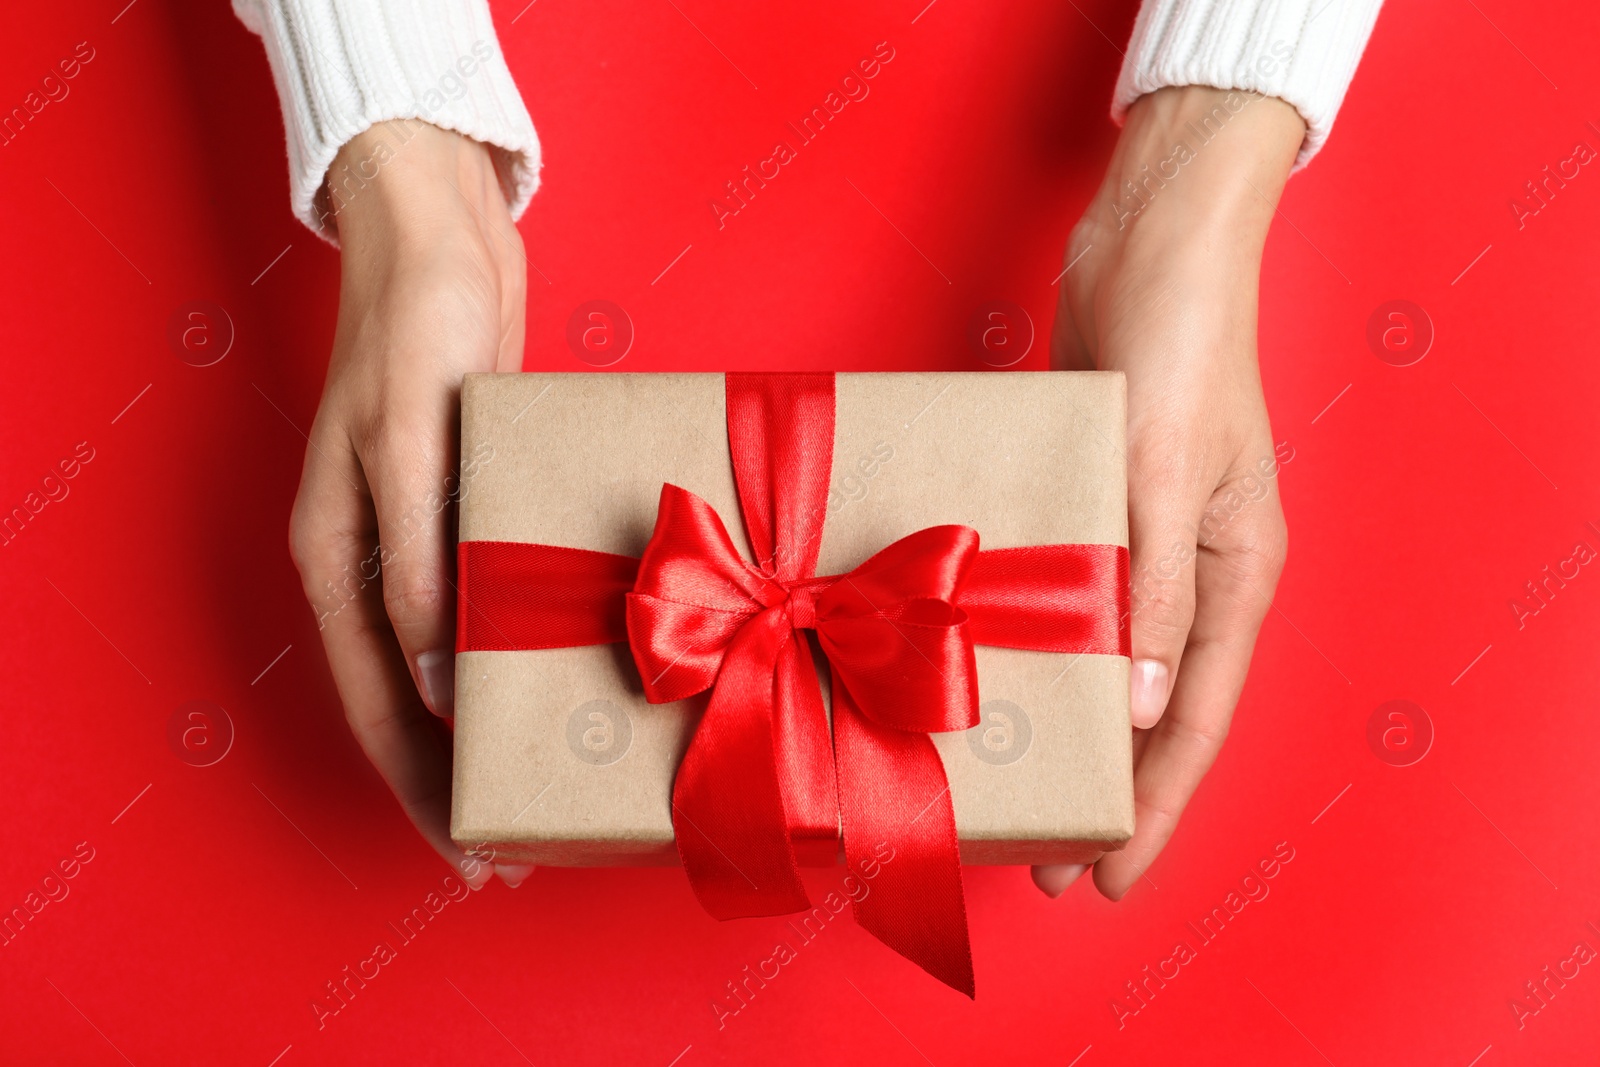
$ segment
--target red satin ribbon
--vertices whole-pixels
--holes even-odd
[[[720,518],[705,501],[678,486],[663,486],[655,531],[641,559],[564,547],[503,542],[460,543],[457,651],[539,649],[628,641],[650,702],[673,702],[710,690],[709,703],[675,778],[673,801],[676,844],[698,899],[718,919],[799,911],[811,906],[798,874],[797,853],[830,859],[841,827],[847,864],[857,869],[878,857],[874,891],[852,906],[860,926],[969,997],[975,992],[953,811],[942,763],[928,733],[968,729],[978,723],[975,643],[1055,652],[1129,655],[1127,549],[1111,545],[1050,545],[979,552],[977,532],[962,526],[931,527],[898,540],[844,576],[816,577],[834,438],[834,377],[830,374],[728,374],[726,384],[730,452],[754,565],[741,559]],[[813,630],[831,668],[832,737],[804,631]]]

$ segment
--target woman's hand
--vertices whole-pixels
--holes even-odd
[[[458,397],[464,372],[520,370],[524,336],[526,261],[488,150],[480,143],[420,122],[381,123],[346,144],[329,173],[329,203],[343,248],[340,305],[334,346],[323,396],[312,430],[290,528],[291,551],[313,609],[351,730],[426,840],[476,888],[495,872],[490,864],[463,853],[450,839],[451,741],[444,719],[452,716],[454,663],[453,506],[457,497]],[[500,866],[501,877],[514,886],[529,868]]]
[[[1131,621],[1136,830],[1126,847],[1095,862],[1095,885],[1109,899],[1120,899],[1160,852],[1223,743],[1286,552],[1286,529],[1276,489],[1277,464],[1257,366],[1258,277],[1264,239],[1306,129],[1295,109],[1278,99],[1189,86],[1146,95],[1132,106],[1102,187],[1070,238],[1051,350],[1055,368],[1123,370],[1128,382],[1128,475],[1133,588]],[[1054,897],[1085,871],[1083,864],[1035,867],[1035,884]]]

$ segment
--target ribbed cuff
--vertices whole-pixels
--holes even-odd
[[[1130,105],[1141,96],[1161,88],[1194,85],[1252,91],[1283,99],[1297,109],[1309,128],[1296,161],[1296,170],[1305,165],[1326,140],[1377,17],[1382,0],[1145,0],[1138,16],[1115,92],[1111,115],[1120,125]]]
[[[234,10],[246,26],[263,38],[283,110],[289,162],[291,202],[295,215],[320,236],[337,245],[322,184],[336,155],[347,142],[377,122],[415,118],[489,144],[513,217],[519,217],[539,184],[540,147],[534,127],[502,56],[486,0],[233,0]]]

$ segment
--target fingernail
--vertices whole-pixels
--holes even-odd
[[[421,654],[417,658],[417,668],[423,684],[423,695],[428,706],[433,713],[443,718],[453,717],[454,675],[454,654],[447,650],[436,650]]]
[[[1087,864],[1068,864],[1066,865],[1052,865],[1033,868],[1033,879],[1037,887],[1053,899],[1057,898],[1087,870]]]
[[[1154,726],[1161,718],[1169,696],[1169,672],[1165,664],[1153,659],[1137,659],[1132,662],[1131,683],[1131,717],[1133,726],[1140,729],[1148,729]]]
[[[475,890],[481,889],[485,884],[493,878],[495,871],[493,865],[481,862],[469,856],[458,865],[458,869],[470,889]]]
[[[516,889],[531,875],[535,868],[531,865],[495,864],[495,872],[509,888]]]

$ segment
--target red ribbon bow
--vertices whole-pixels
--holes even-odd
[[[463,542],[459,548],[458,651],[554,648],[628,640],[651,703],[673,702],[711,689],[710,701],[674,780],[674,827],[679,853],[701,904],[718,919],[794,912],[811,906],[798,873],[797,852],[831,862],[841,828],[847,864],[878,869],[872,892],[852,902],[858,924],[944,982],[972,996],[974,983],[949,785],[929,733],[968,729],[979,722],[975,644],[1075,653],[1129,655],[1127,620],[1128,551],[1120,545],[1054,545],[979,552],[977,532],[962,526],[931,527],[896,541],[844,576],[814,577],[826,509],[834,432],[834,377],[830,374],[729,374],[726,379],[728,441],[754,566],[741,559],[721,520],[704,500],[674,485],[663,486],[656,528],[641,560],[580,549],[504,542]],[[831,671],[832,741],[809,643],[799,632],[814,629]]]

